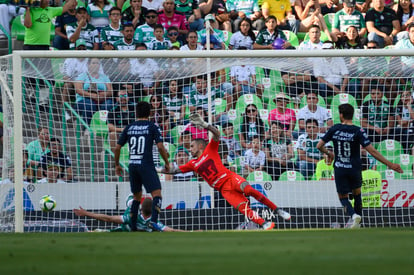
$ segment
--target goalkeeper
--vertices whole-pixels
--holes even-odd
[[[131,232],[131,220],[130,213],[133,197],[131,193],[126,202],[127,208],[123,214],[124,215],[115,216],[103,214],[95,213],[87,211],[81,207],[78,209],[73,209],[73,211],[76,215],[81,217],[86,216],[98,220],[106,222],[110,222],[121,225],[111,230],[98,230],[104,232]],[[151,222],[152,210],[152,200],[149,198],[145,198],[141,206],[141,210],[138,216],[136,227],[137,227],[137,231],[149,232],[153,231],[149,224]],[[174,229],[164,225],[160,222],[157,223],[161,231],[168,232],[174,232],[181,231],[183,230]]]
[[[250,220],[260,225],[263,229],[268,230],[274,228],[275,224],[269,221],[267,222],[250,208],[247,196],[251,196],[268,207],[286,220],[290,220],[290,214],[280,209],[265,196],[260,192],[253,188],[244,178],[225,168],[221,160],[218,150],[220,139],[220,132],[213,126],[205,122],[197,112],[190,115],[190,122],[195,126],[200,126],[208,130],[213,133],[213,139],[208,143],[203,139],[195,139],[191,142],[190,151],[192,155],[195,159],[190,160],[187,164],[174,168],[169,171],[165,168],[161,169],[160,172],[169,174],[184,173],[193,171],[199,174],[210,186],[219,191],[226,200],[236,209],[246,216]]]

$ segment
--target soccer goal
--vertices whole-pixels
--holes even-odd
[[[355,107],[354,124],[367,129],[375,147],[391,161],[400,163],[404,170],[403,174],[395,173],[362,151],[363,169],[363,227],[412,226],[414,205],[412,119],[407,112],[407,104],[412,104],[412,74],[401,64],[401,58],[414,58],[412,51],[380,50],[371,51],[363,50],[348,51],[336,50],[307,51],[275,50],[271,51],[81,51],[15,52],[11,55],[0,58],[0,84],[2,96],[3,152],[0,191],[0,232],[76,232],[100,229],[114,229],[118,225],[74,215],[73,209],[81,207],[92,212],[110,215],[122,215],[128,206],[126,201],[129,194],[128,147],[121,150],[121,165],[125,171],[123,178],[115,175],[113,149],[122,128],[135,119],[135,103],[146,100],[152,107],[150,119],[159,125],[170,162],[179,167],[191,158],[190,142],[195,138],[209,139],[208,133],[189,124],[189,113],[198,112],[221,131],[220,153],[223,162],[231,170],[245,177],[251,185],[293,216],[287,223],[251,197],[250,204],[264,219],[274,221],[280,229],[345,227],[349,217],[345,214],[337,197],[331,165],[315,147],[320,138],[333,123],[340,123],[337,107],[347,102]],[[166,225],[173,228],[191,230],[213,230],[256,229],[247,218],[227,204],[221,195],[195,174],[186,173],[173,176],[161,174],[163,203],[160,219]],[[42,211],[39,201],[45,195],[53,196],[57,206],[51,211]],[[156,166],[162,166],[163,162],[154,145],[153,158]]]

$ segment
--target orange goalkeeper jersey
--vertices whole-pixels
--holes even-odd
[[[222,187],[225,182],[235,176],[236,174],[225,167],[222,162],[219,153],[218,154],[219,141],[211,140],[208,144],[199,158],[191,160],[187,163],[179,167],[179,168],[183,173],[191,171],[195,171],[197,173],[212,187],[218,190]]]

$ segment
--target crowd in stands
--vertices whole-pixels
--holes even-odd
[[[331,179],[331,174],[317,170],[332,164],[332,160],[323,156],[315,147],[322,134],[334,124],[335,118],[332,109],[336,97],[345,95],[355,99],[355,105],[360,112],[357,120],[373,142],[391,139],[401,143],[405,153],[412,155],[414,124],[413,97],[411,93],[411,78],[414,71],[414,57],[407,57],[387,59],[383,57],[329,58],[309,59],[310,69],[294,72],[263,69],[247,64],[211,73],[211,100],[208,95],[206,73],[192,78],[157,81],[166,70],[183,69],[178,60],[175,68],[164,68],[153,59],[87,59],[79,57],[66,60],[62,68],[64,77],[63,100],[71,103],[88,125],[96,111],[108,110],[109,144],[113,148],[121,130],[134,119],[134,103],[145,99],[153,105],[150,119],[160,127],[164,140],[174,146],[174,161],[179,165],[189,158],[189,139],[196,138],[209,139],[206,131],[188,124],[188,112],[198,112],[207,120],[210,100],[217,105],[213,106],[212,121],[222,130],[222,138],[224,162],[246,176],[255,171],[267,172],[276,181],[283,172],[296,170],[306,178]],[[206,50],[209,40],[211,50],[236,50],[275,49],[274,41],[278,38],[284,39],[279,49],[315,50],[396,48],[414,49],[414,1],[406,0],[393,1],[377,0],[358,1],[354,0],[279,0],[199,0],[119,0],[115,2],[106,0],[94,0],[85,3],[69,0],[61,7],[48,7],[48,0],[41,0],[41,8],[26,7],[24,22],[26,28],[25,49],[34,50],[49,48],[48,34],[50,29],[40,25],[36,18],[46,11],[51,20],[57,15],[53,45],[56,49],[89,50]],[[40,160],[52,144],[42,144],[40,135],[36,150],[43,150],[34,158],[29,150],[28,165],[40,171],[38,176],[49,176],[49,166]],[[263,79],[272,79],[277,74],[281,78],[283,89],[273,90],[269,98],[265,97],[266,84]],[[21,12],[20,8],[11,13],[9,4],[0,4],[2,17],[4,6],[8,8],[9,18]],[[296,46],[290,37],[306,33],[301,43]],[[66,169],[61,179],[70,181],[73,174]],[[238,107],[239,101],[249,95],[252,101]],[[229,110],[238,111],[236,119],[230,117]],[[176,179],[189,179],[192,175],[178,175]],[[70,167],[70,160],[61,163],[60,167]],[[225,102],[220,112],[217,101]],[[173,134],[178,127],[180,134],[179,138]],[[207,20],[212,27],[206,30]]]

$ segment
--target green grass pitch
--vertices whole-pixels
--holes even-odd
[[[248,231],[162,233],[50,233],[0,234],[0,274],[183,274],[323,274],[414,274],[414,228],[376,228],[353,230],[298,230]]]

